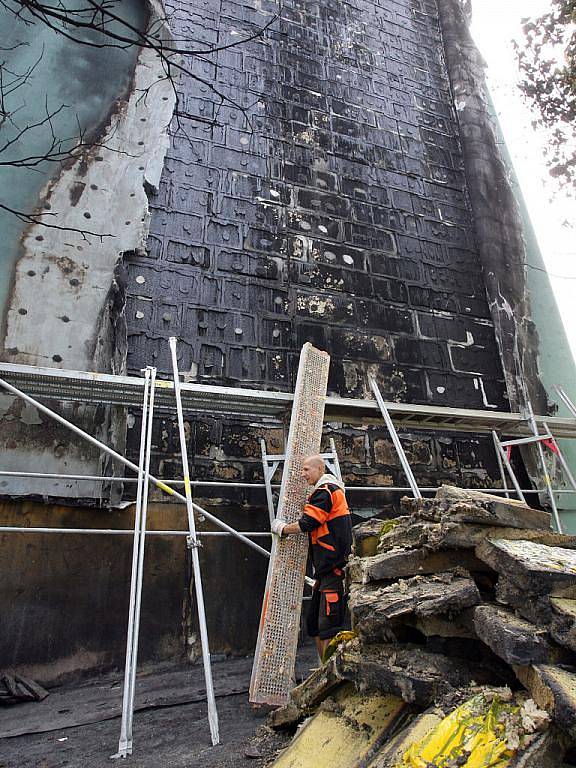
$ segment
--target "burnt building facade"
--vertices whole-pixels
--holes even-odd
[[[436,3],[411,2],[350,4],[299,3],[253,9],[234,2],[216,9],[208,2],[183,4],[173,19],[176,38],[194,32],[203,46],[223,49],[195,61],[197,77],[180,78],[177,111],[158,192],[149,198],[152,214],[147,253],[126,256],[128,370],[136,372],[152,361],[163,375],[171,375],[168,336],[180,337],[181,368],[193,381],[293,390],[300,346],[307,340],[331,353],[330,393],[350,397],[366,397],[369,375],[376,377],[387,399],[459,407],[507,409],[507,393],[485,289],[466,180],[458,126],[448,75]],[[235,433],[230,424],[215,428],[229,442],[218,460],[206,459],[214,426],[197,426],[197,472],[244,479],[252,474],[243,454],[244,424]],[[352,453],[344,446],[342,459],[383,476],[384,464],[368,438],[368,450]],[[469,449],[461,467],[469,468]]]
[[[354,398],[369,397],[371,376],[389,401],[491,410],[515,410],[529,399],[542,414],[549,408],[538,371],[538,331],[530,320],[530,304],[524,276],[522,226],[490,123],[479,62],[459,0],[261,0],[257,3],[181,0],[165,4],[124,9],[178,48],[184,39],[194,54],[183,56],[175,96],[154,53],[143,48],[136,61],[124,61],[127,82],[119,82],[109,111],[94,125],[107,140],[52,177],[37,203],[51,205],[74,230],[111,231],[115,239],[44,230],[36,222],[20,232],[4,309],[2,357],[5,362],[138,375],[145,365],[155,365],[161,378],[171,377],[168,337],[179,337],[179,367],[189,382],[293,391],[301,344],[308,341],[331,354],[329,394]],[[121,627],[94,634],[112,604],[123,615],[127,598],[128,543],[67,539],[65,556],[38,537],[18,543],[16,560],[31,551],[37,559],[29,574],[12,576],[9,600],[14,629],[3,638],[3,652],[13,666],[33,666],[43,678],[116,664],[124,653]],[[211,541],[203,552],[210,629],[214,652],[250,652],[255,640],[266,562],[237,542]],[[270,453],[283,451],[285,424],[186,414],[193,477],[208,480],[261,482],[260,438],[265,437]],[[144,661],[195,653],[197,641],[184,543],[171,541],[151,545]],[[493,487],[500,480],[491,440],[473,435],[404,434],[408,456],[423,487],[447,481],[468,487]],[[85,450],[10,399],[3,398],[2,439],[11,469],[35,455],[39,471],[111,471],[97,452]],[[5,498],[65,500],[55,519],[93,527],[130,524],[130,513],[117,507],[132,496],[130,485],[111,494],[107,485],[12,479],[2,481]],[[407,484],[384,426],[328,424],[325,438],[334,437],[345,479],[352,485],[395,487]],[[66,404],[67,414],[131,457],[138,450],[139,414]],[[98,563],[96,613],[79,600],[75,610],[88,619],[77,627],[74,643],[63,642],[62,591],[71,561],[81,577],[89,551]],[[267,516],[263,492],[222,490],[199,493],[208,509],[239,528],[266,530]],[[174,416],[163,412],[154,423],[153,470],[166,479],[182,476]],[[42,554],[52,561],[53,588],[41,589],[50,608],[53,636],[49,651],[25,637],[39,599]],[[367,490],[351,499],[353,508],[391,515],[399,494]],[[41,508],[7,500],[8,520],[42,520]],[[154,508],[152,525],[163,529],[183,511],[161,504]],[[60,659],[59,673],[48,672],[53,657]]]

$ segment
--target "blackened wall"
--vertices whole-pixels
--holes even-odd
[[[13,669],[43,683],[51,684],[84,673],[124,668],[133,535],[86,535],[82,534],[48,535],[40,533],[1,533],[2,571],[0,653],[0,664],[3,669]],[[184,576],[187,572],[186,553],[181,537],[149,536],[146,545],[138,663],[145,665],[182,657],[187,646],[189,608]],[[27,502],[2,501],[0,507],[3,524],[24,527],[101,528],[134,529],[134,506],[115,511]],[[179,527],[181,517],[172,505],[149,505],[148,528],[164,530]]]
[[[134,372],[151,363],[170,376],[168,336],[180,336],[181,370],[199,382],[293,389],[300,346],[308,340],[331,353],[330,392],[360,398],[368,393],[367,375],[376,375],[386,399],[460,407],[506,409],[505,390],[468,204],[461,149],[445,64],[435,0],[349,0],[287,0],[283,3],[192,0],[173,3],[175,36],[194,34],[202,45],[223,49],[189,63],[204,83],[192,77],[180,78],[178,113],[159,191],[151,200],[153,215],[148,255],[128,257],[128,366]],[[195,475],[243,480],[259,476],[259,425],[190,418],[190,441]],[[421,483],[434,486],[444,479],[488,487],[495,467],[490,446],[479,440],[408,436],[405,441]],[[348,480],[361,484],[406,484],[384,430],[351,429],[332,426]],[[178,473],[175,425],[167,418],[157,424],[154,462],[166,475]],[[251,528],[266,524],[262,512],[237,495],[237,509],[252,509]],[[260,593],[253,585],[246,625],[256,627]],[[232,573],[241,571],[241,564],[220,550],[220,563]],[[270,22],[269,27],[252,41],[240,43]]]
[[[466,197],[461,153],[444,61],[434,0],[325,2],[262,2],[260,12],[238,2],[178,2],[175,35],[193,30],[204,43],[221,47],[253,34],[277,13],[281,16],[260,38],[194,61],[194,70],[246,111],[232,106],[193,78],[180,78],[179,119],[154,207],[149,258],[135,258],[130,266],[129,366],[133,371],[154,360],[162,373],[170,373],[167,336],[178,335],[183,339],[181,367],[202,381],[243,382],[291,388],[300,345],[309,339],[332,354],[331,390],[341,395],[364,396],[368,368],[377,373],[388,398],[469,407],[503,406],[502,379]]]

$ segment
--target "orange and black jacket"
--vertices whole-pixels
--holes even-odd
[[[309,534],[311,546],[311,555],[316,578],[332,572],[342,570],[346,564],[352,546],[352,531],[351,518],[344,491],[339,485],[327,482],[314,490],[304,507],[303,514],[298,522],[302,531]]]

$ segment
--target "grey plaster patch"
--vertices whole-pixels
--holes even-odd
[[[103,147],[96,147],[48,185],[43,196],[56,216],[49,221],[63,227],[110,235],[101,238],[76,232],[64,232],[35,225],[30,228],[23,241],[24,254],[17,264],[13,291],[7,315],[4,350],[17,349],[16,354],[4,354],[10,362],[89,370],[93,369],[93,352],[99,317],[110,288],[119,254],[145,246],[150,221],[145,184],[157,189],[164,155],[168,144],[167,130],[176,102],[170,82],[158,76],[165,75],[159,57],[152,50],[142,49],[135,70],[132,90],[127,100],[112,117],[102,140]],[[70,197],[79,184],[85,185],[77,205],[70,206]],[[19,314],[20,307],[27,307],[26,315]],[[69,318],[69,322],[62,323],[62,316]]]
[[[150,220],[147,191],[157,191],[164,157],[169,141],[168,132],[176,97],[157,53],[142,48],[135,67],[130,94],[115,109],[99,143],[46,186],[41,203],[55,215],[49,221],[67,229],[84,230],[109,236],[101,237],[31,225],[23,240],[23,254],[16,266],[13,288],[6,316],[3,356],[8,362],[81,370],[123,373],[126,369],[127,342],[122,254],[145,249]],[[12,398],[1,397],[0,419],[11,424],[1,439],[3,469],[20,470],[33,465],[36,472],[101,475],[113,471],[106,457],[86,448],[86,444],[52,422],[44,424],[32,407],[19,408]],[[122,488],[117,482],[106,488],[101,483],[4,477],[0,483],[1,495],[36,495],[91,499],[105,498],[109,504],[119,502]],[[124,451],[126,429],[124,409],[104,408],[72,408],[75,423],[118,450]],[[158,18],[163,17],[163,4],[152,0],[150,24],[158,28]],[[171,33],[166,25],[161,32],[167,40]]]

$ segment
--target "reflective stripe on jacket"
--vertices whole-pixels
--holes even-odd
[[[351,550],[352,540],[352,529],[350,512],[343,489],[334,483],[325,483],[314,490],[304,507],[303,514],[299,521],[301,530],[309,534],[312,560],[316,577],[329,573],[335,569],[343,569],[346,563]]]

